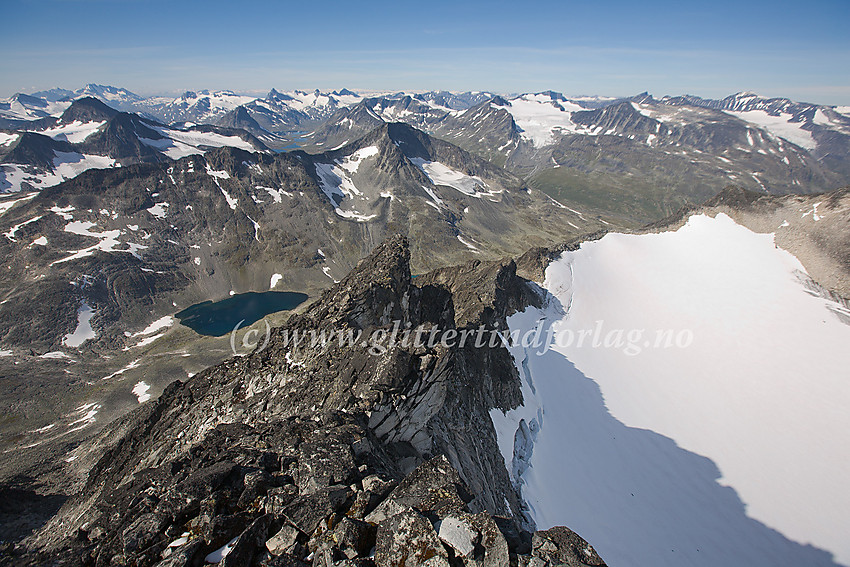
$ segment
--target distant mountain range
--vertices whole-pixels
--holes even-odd
[[[58,117],[48,116],[16,124],[20,129],[0,132],[0,161],[3,171],[0,181],[0,191],[11,192],[49,187],[91,168],[117,167],[131,164],[164,161],[203,152],[206,148],[227,146],[268,153],[268,148],[259,140],[245,130],[203,125],[180,129],[169,127],[137,114],[120,112],[91,96],[73,100]]]
[[[744,92],[717,101],[688,95],[656,99],[646,92],[624,100],[607,97],[568,97],[553,91],[507,96],[483,92],[452,93],[440,91],[362,96],[346,89],[331,92],[271,90],[265,97],[241,96],[230,91],[187,92],[175,99],[159,97],[144,98],[121,88],[90,84],[76,91],[56,89],[26,95],[20,94],[0,103],[0,159],[4,165],[0,180],[1,190],[16,191],[40,172],[49,178],[29,184],[38,188],[86,167],[86,158],[76,158],[79,165],[60,167],[66,159],[51,168],[42,151],[40,161],[30,162],[9,150],[19,140],[12,131],[41,133],[56,139],[64,135],[51,120],[74,121],[62,115],[76,99],[94,97],[114,109],[136,114],[136,124],[157,123],[144,140],[173,139],[160,143],[159,151],[170,157],[222,145],[260,149],[261,145],[276,151],[300,149],[313,153],[343,146],[388,122],[403,122],[452,143],[507,170],[560,201],[605,210],[627,224],[635,226],[674,212],[678,207],[705,201],[729,183],[770,194],[802,194],[833,189],[850,183],[850,108],[800,103],[783,98],[767,98]],[[129,156],[119,152],[105,153],[83,148],[91,153],[76,151],[102,168],[108,158],[126,164]],[[234,131],[242,130],[243,147],[215,136],[240,137]],[[203,126],[208,138],[185,135]],[[141,149],[138,161],[151,160],[153,152]]]

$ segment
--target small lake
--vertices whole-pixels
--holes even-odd
[[[291,143],[283,148],[274,151],[278,153],[285,153],[294,150],[299,149],[301,145],[307,142],[306,136],[309,132],[305,131],[295,131],[279,134],[282,136],[290,139]]]
[[[193,305],[181,311],[175,315],[182,324],[203,335],[212,336],[222,336],[228,334],[242,321],[241,327],[247,326],[272,313],[293,309],[308,299],[306,294],[295,292],[250,292],[238,294],[216,302],[207,301]]]

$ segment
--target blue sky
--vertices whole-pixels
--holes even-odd
[[[57,86],[74,89],[90,82],[123,86],[140,94],[175,94],[184,90],[219,89],[261,93],[271,89],[343,88],[381,90],[486,90],[507,93],[553,89],[569,94],[631,95],[646,90],[657,96],[687,93],[716,98],[744,90],[826,104],[850,105],[850,0],[671,2],[607,1],[502,2],[497,0],[462,2],[318,2],[107,0],[3,0],[0,9],[5,25],[0,41],[0,97]]]

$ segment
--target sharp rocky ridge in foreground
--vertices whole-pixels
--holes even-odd
[[[565,527],[532,534],[533,526],[507,473],[488,411],[493,408],[510,409],[522,403],[519,380],[509,352],[503,347],[396,345],[377,355],[368,344],[289,345],[281,329],[275,329],[266,349],[206,370],[185,383],[173,382],[155,403],[146,404],[75,451],[81,470],[91,466],[85,485],[28,544],[35,551],[24,559],[35,565],[43,558],[65,557],[54,564],[191,566],[229,546],[221,565],[525,565],[530,564],[605,565],[591,546]],[[397,320],[403,326],[448,329],[505,328],[507,315],[542,301],[539,288],[518,276],[515,262],[474,262],[411,279],[407,239],[398,236],[389,239],[308,309],[287,321],[286,329],[317,330],[389,330]]]

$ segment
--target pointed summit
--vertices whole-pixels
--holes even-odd
[[[640,104],[651,103],[655,102],[655,100],[651,94],[646,91],[643,92],[630,98],[630,101]]]
[[[220,119],[216,121],[217,125],[229,128],[242,129],[253,134],[258,136],[268,134],[251,115],[245,106],[241,105],[224,115]]]
[[[266,98],[272,101],[288,101],[295,100],[290,96],[280,92],[273,88],[272,88],[268,94]]]
[[[76,100],[71,105],[61,116],[60,122],[65,124],[76,121],[84,123],[95,121],[100,121],[107,120],[118,114],[118,111],[108,106],[98,99],[91,97],[84,97]]]
[[[412,284],[410,265],[411,254],[408,239],[401,234],[395,234],[388,237],[354,268],[343,280],[327,291],[320,302],[306,314],[316,321],[325,321],[342,315],[351,322],[363,329],[375,326],[386,325],[390,319],[405,319],[403,311],[404,297],[408,295]]]

